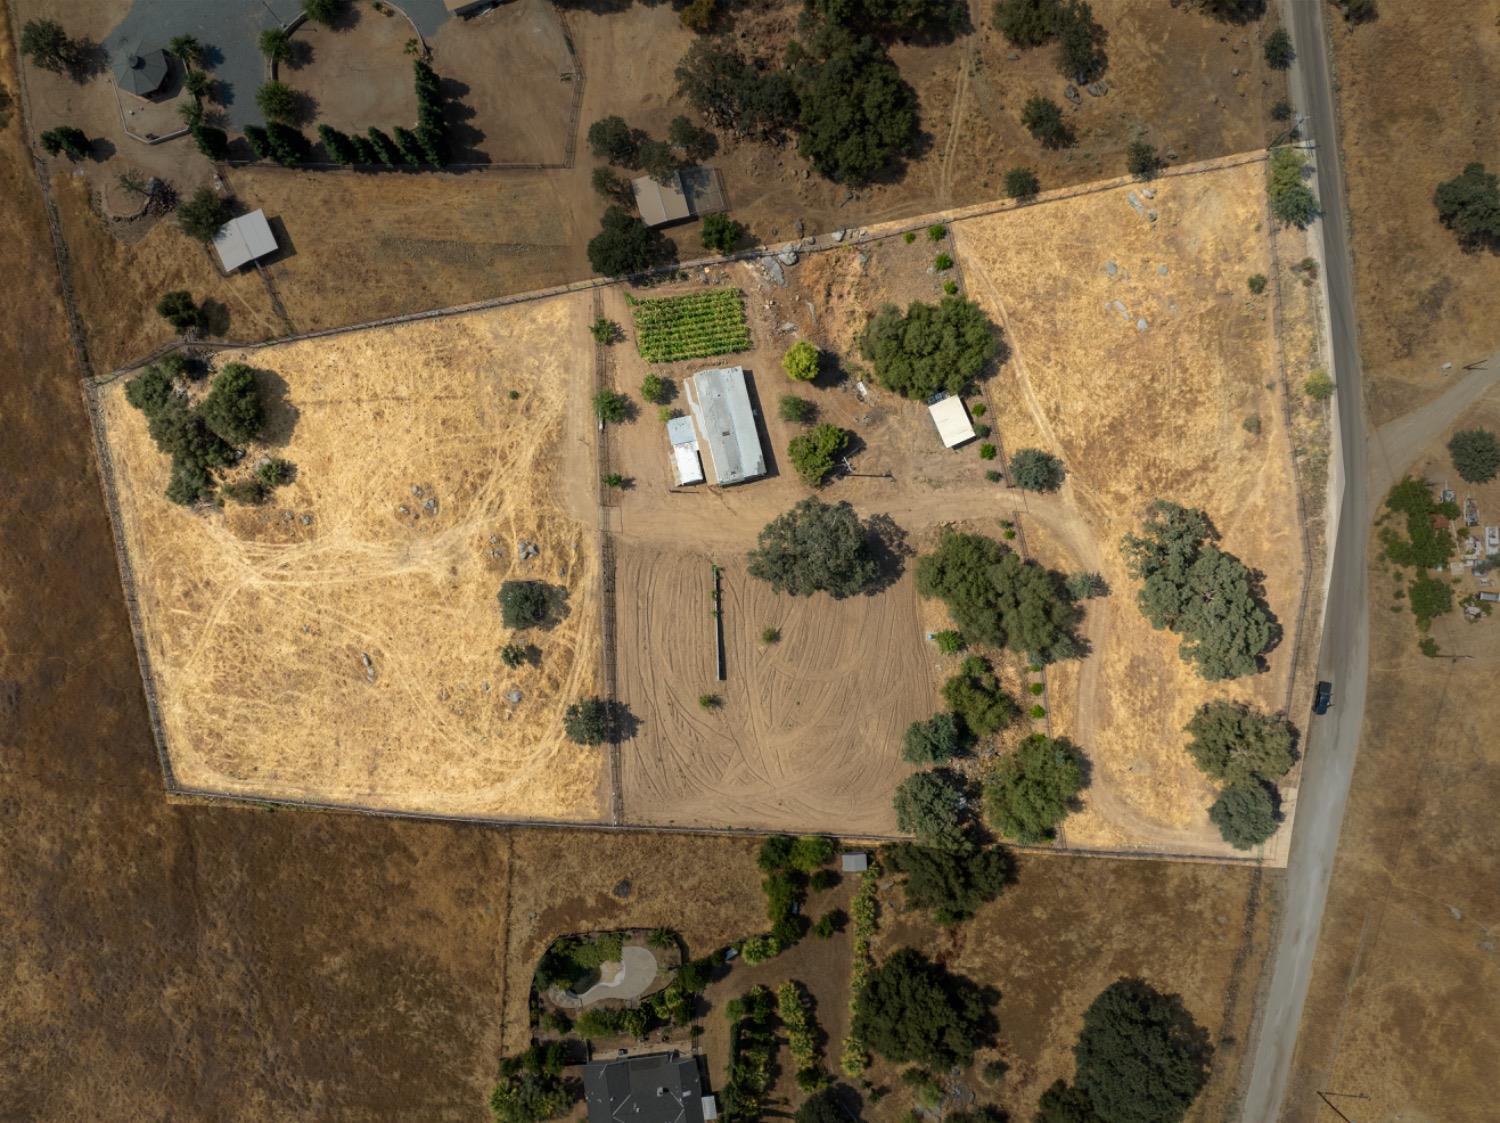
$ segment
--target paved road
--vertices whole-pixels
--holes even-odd
[[[1360,369],[1351,262],[1348,248],[1337,127],[1321,0],[1280,0],[1284,22],[1290,29],[1298,56],[1290,74],[1293,103],[1305,119],[1304,132],[1316,142],[1317,189],[1324,216],[1321,220],[1334,376],[1343,432],[1342,458],[1345,488],[1334,553],[1317,676],[1335,683],[1334,710],[1310,724],[1289,859],[1280,934],[1262,1018],[1251,1047],[1251,1068],[1241,1123],[1273,1123],[1281,1114],[1362,724],[1368,659],[1365,552],[1369,513]]]

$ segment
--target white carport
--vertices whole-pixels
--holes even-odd
[[[929,402],[928,408],[940,437],[947,448],[955,448],[974,438],[976,434],[961,398],[950,395],[946,395],[939,399]]]

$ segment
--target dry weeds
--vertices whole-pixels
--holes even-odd
[[[149,442],[143,418],[124,402],[122,380],[99,393],[118,473],[116,483],[168,745],[178,780],[189,788],[352,802],[394,808],[545,818],[598,816],[601,756],[562,739],[562,707],[594,689],[598,664],[597,554],[588,509],[591,436],[583,416],[587,300],[563,298],[503,310],[274,347],[244,355],[273,390],[267,444],[297,464],[297,480],[261,507],[190,513],[162,497],[169,465]],[[502,579],[541,579],[568,590],[566,617],[552,629],[514,638],[501,624],[495,595]],[[499,647],[515,638],[541,647],[540,667],[509,671],[498,662]],[[522,562],[517,551],[522,540],[541,544],[540,557]]]
[[[1285,705],[1290,645],[1272,651],[1269,672],[1247,681],[1211,686],[1178,658],[1176,637],[1152,630],[1134,605],[1135,585],[1124,570],[1118,544],[1158,495],[1210,511],[1228,549],[1265,576],[1266,598],[1285,629],[1293,626],[1302,572],[1290,459],[1277,388],[1276,344],[1267,301],[1248,294],[1247,276],[1268,271],[1262,168],[1252,164],[1114,190],[956,223],[955,231],[968,290],[1003,328],[1013,354],[989,389],[1007,450],[1038,446],[1062,457],[1070,473],[1059,503],[1019,497],[1016,505],[1052,530],[1062,553],[1050,556],[1043,537],[1036,538],[1043,559],[1066,570],[1097,569],[1107,577],[1114,595],[1089,604],[1087,634],[1096,652],[1079,667],[1076,702],[1054,696],[1055,730],[1071,735],[1089,753],[1095,769],[1084,812],[1066,822],[1065,842],[1086,847],[1150,846],[1204,853],[1226,850],[1204,814],[1214,790],[1182,750],[1182,727],[1199,703],[1213,697],[1243,698],[1275,711]],[[1262,417],[1262,434],[1249,435],[1241,423],[1252,412]],[[1063,668],[1054,685],[1067,690],[1073,670]]]

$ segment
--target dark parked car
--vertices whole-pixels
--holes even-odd
[[[1314,714],[1321,715],[1325,714],[1331,706],[1332,684],[1327,681],[1318,681],[1316,688],[1313,709]]]

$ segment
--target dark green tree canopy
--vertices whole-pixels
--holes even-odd
[[[796,1123],[849,1123],[849,1118],[837,1103],[837,1092],[833,1086],[828,1086],[809,1096],[797,1110],[794,1117]]]
[[[173,391],[172,379],[160,365],[153,364],[126,382],[125,395],[128,403],[149,416],[157,412],[165,406]]]
[[[986,994],[967,978],[950,974],[913,949],[903,947],[874,969],[856,1002],[852,1022],[853,1031],[876,1052],[895,1062],[912,1062],[937,1071],[972,1063],[975,1048],[986,1041],[994,1029]]]
[[[1486,172],[1484,163],[1469,163],[1460,175],[1439,184],[1435,191],[1434,200],[1441,221],[1457,235],[1461,245],[1468,249],[1500,247],[1500,182],[1495,174]]]
[[[1445,566],[1452,557],[1455,547],[1453,536],[1448,527],[1435,525],[1434,516],[1441,515],[1449,519],[1460,517],[1460,510],[1455,502],[1440,503],[1434,498],[1431,487],[1423,480],[1408,476],[1392,487],[1385,501],[1387,509],[1406,515],[1407,537],[1403,539],[1393,527],[1387,526],[1380,531],[1386,556],[1397,565],[1433,569]]]
[[[749,553],[749,574],[770,583],[776,591],[802,597],[823,590],[837,599],[869,590],[879,579],[879,566],[870,547],[870,531],[847,501],[831,505],[809,497],[765,526],[759,534],[757,547]]]
[[[1083,614],[1067,592],[1062,576],[1021,558],[997,541],[980,535],[947,532],[934,552],[923,556],[917,563],[916,580],[919,595],[943,599],[958,629],[970,643],[1000,646],[1046,661],[1074,657],[1081,648],[1073,633]]]
[[[1058,1079],[1042,1095],[1033,1123],[1106,1123],[1094,1110],[1093,1104],[1087,1093]]]
[[[968,920],[980,905],[995,899],[1015,878],[1015,861],[1010,852],[999,846],[953,849],[898,843],[883,848],[881,854],[883,863],[904,877],[903,892],[908,906],[930,912],[936,923],[949,926]]]
[[[917,133],[917,97],[874,38],[824,33],[813,40],[814,57],[797,66],[800,140],[798,149],[822,175],[836,182],[863,186],[909,153]]]
[[[226,365],[214,378],[209,392],[200,407],[203,420],[218,436],[231,445],[242,446],[256,439],[264,423],[263,408],[253,369],[242,363],[233,362]]]
[[[954,850],[965,850],[971,845],[966,829],[965,794],[961,779],[945,769],[915,772],[901,783],[896,790],[894,802],[898,828],[915,836],[919,845]]]
[[[991,826],[1002,835],[1030,845],[1049,840],[1055,835],[1055,828],[1068,814],[1083,784],[1083,773],[1078,749],[1064,738],[1053,739],[1041,734],[1035,734],[1022,741],[1015,751],[1001,758],[984,788],[986,815]]]
[[[1160,159],[1154,146],[1143,140],[1133,141],[1127,151],[1127,171],[1136,178],[1149,179],[1155,175],[1160,165]]]
[[[675,69],[680,94],[713,125],[739,136],[773,141],[797,122],[798,100],[791,77],[783,71],[764,69],[746,59],[728,40],[696,39]]]
[[[546,620],[550,609],[553,593],[552,587],[543,582],[526,580],[503,581],[498,596],[505,627],[516,629],[535,627]]]
[[[195,329],[201,325],[201,313],[188,290],[175,290],[163,294],[156,304],[156,312],[170,323],[174,329],[183,332]]]
[[[993,13],[994,25],[1014,48],[1024,49],[1040,46],[1057,37],[1062,0],[996,0]]]
[[[1129,571],[1144,582],[1138,596],[1139,608],[1156,629],[1166,628],[1183,637],[1179,654],[1210,682],[1259,672],[1261,657],[1276,636],[1272,621],[1260,602],[1253,576],[1239,560],[1212,544],[1218,536],[1205,512],[1158,499],[1149,509],[1141,536],[1127,535],[1122,546]]]
[[[1062,76],[1073,82],[1084,84],[1096,81],[1104,72],[1108,63],[1102,47],[1107,37],[1102,26],[1094,20],[1090,5],[1084,0],[1066,0],[1059,7],[1057,27],[1057,67]]]
[[[77,58],[77,48],[59,22],[49,19],[33,19],[26,22],[22,28],[20,46],[21,53],[40,69],[57,72],[74,65]]]
[[[1040,192],[1040,182],[1034,169],[1022,167],[1008,170],[1005,177],[1005,192],[1010,198],[1022,201],[1034,198]]]
[[[1209,818],[1220,831],[1222,837],[1238,850],[1250,850],[1269,839],[1276,830],[1278,815],[1271,788],[1262,782],[1251,780],[1231,784],[1223,790],[1209,810]]]
[[[848,446],[850,434],[839,426],[829,423],[822,423],[793,438],[788,444],[788,457],[804,481],[812,487],[820,487],[835,468],[837,460]]]
[[[963,732],[954,713],[939,713],[928,719],[911,723],[903,737],[902,758],[909,763],[919,765],[947,763],[961,752],[964,746]]]
[[[716,212],[706,216],[702,222],[701,237],[705,248],[724,254],[732,252],[745,234],[745,227],[722,212]]]
[[[1016,486],[1026,490],[1042,492],[1053,491],[1060,487],[1066,476],[1066,471],[1060,459],[1042,450],[1026,447],[1013,454],[1009,464],[1010,475]]]
[[[1500,469],[1500,442],[1493,431],[1483,429],[1469,429],[1456,432],[1447,445],[1455,469],[1467,483],[1484,483],[1494,479]]]
[[[1191,738],[1186,750],[1199,768],[1211,778],[1228,783],[1257,779],[1273,781],[1286,773],[1296,761],[1294,729],[1285,718],[1260,712],[1243,704],[1219,700],[1205,703],[1185,727]]]
[[[619,704],[596,697],[588,697],[569,705],[564,714],[564,731],[569,740],[579,745],[594,746],[618,740],[621,735],[623,726],[627,725],[626,716]]]
[[[952,294],[934,305],[915,300],[903,314],[895,305],[885,305],[868,323],[858,342],[862,356],[873,363],[877,377],[888,388],[908,398],[925,401],[941,390],[957,395],[967,383],[976,378],[1000,347],[998,332],[978,305]]]
[[[1074,1050],[1077,1067],[1075,1085],[1087,1095],[1099,1117],[1112,1123],[1176,1123],[1183,1118],[1207,1079],[1209,1048],[1204,1031],[1195,1024],[1178,997],[1163,995],[1139,978],[1122,978],[1102,992],[1084,1013],[1084,1026]]]
[[[804,0],[805,7],[810,14],[835,26],[887,38],[933,43],[949,41],[956,35],[969,30],[968,9],[963,0]]]
[[[651,229],[639,218],[617,205],[611,205],[606,210],[601,223],[601,230],[587,245],[588,260],[595,271],[609,277],[644,272],[671,259],[673,255],[670,245],[660,233]]]
[[[1076,140],[1073,130],[1063,119],[1061,107],[1049,99],[1038,95],[1029,99],[1023,107],[1021,119],[1023,125],[1045,148],[1058,149],[1071,146]]]
[[[197,189],[188,200],[177,207],[177,216],[180,227],[188,236],[204,242],[211,241],[230,216],[227,204],[208,185]]]
[[[1304,229],[1318,214],[1317,199],[1304,179],[1305,157],[1295,148],[1280,147],[1272,150],[1268,164],[1268,188],[1273,214],[1281,221]]]
[[[1268,35],[1263,44],[1264,56],[1268,66],[1275,70],[1287,70],[1295,56],[1291,36],[1285,28],[1277,28]]]
[[[959,717],[970,736],[983,738],[1006,728],[1019,714],[1019,708],[1002,687],[987,660],[979,656],[970,656],[964,660],[959,671],[945,682],[942,691],[943,702]]]

